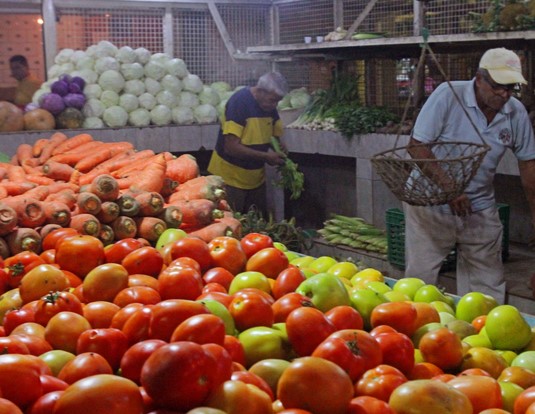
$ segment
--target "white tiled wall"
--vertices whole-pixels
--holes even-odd
[[[5,87],[14,86],[16,82],[10,75],[9,64],[9,58],[14,55],[20,54],[26,56],[31,70],[37,76],[45,81],[45,70],[42,37],[41,32],[42,26],[37,23],[37,19],[41,16],[30,14],[5,14],[0,16],[0,87]]]

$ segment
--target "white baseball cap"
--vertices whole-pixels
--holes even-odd
[[[494,49],[490,49],[485,52],[480,60],[479,67],[487,70],[492,78],[496,83],[504,85],[513,84],[528,84],[522,74],[522,69],[520,59],[517,54],[512,51],[505,48],[496,48]]]

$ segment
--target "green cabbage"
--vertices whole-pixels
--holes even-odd
[[[139,107],[139,102],[137,96],[136,96],[132,94],[125,93],[121,95],[120,94],[119,105],[120,106],[126,110],[126,112],[131,112]]]
[[[123,76],[118,72],[114,70],[107,70],[101,74],[98,80],[98,84],[100,85],[103,90],[110,90],[118,93],[124,88],[125,84],[125,80]]]
[[[122,127],[127,126],[128,117],[128,113],[122,107],[118,106],[111,106],[113,107],[106,108],[103,114],[103,120],[106,125],[113,128]]]
[[[171,110],[166,106],[161,104],[156,106],[150,111],[151,123],[155,125],[162,126],[167,125],[171,123],[172,117]]]
[[[207,104],[202,104],[193,109],[194,117],[197,123],[202,124],[213,123],[217,121],[217,111],[215,107],[211,105]]]
[[[172,119],[175,124],[182,125],[186,125],[193,124],[195,120],[192,109],[188,107],[177,106],[172,109]]]
[[[118,105],[119,103],[119,96],[116,92],[109,90],[104,90],[101,95],[100,98],[101,102],[103,103],[106,108]]]
[[[139,96],[138,100],[141,107],[146,109],[150,111],[151,110],[156,106],[157,102],[155,97],[149,93],[143,93],[143,94]]]
[[[145,127],[150,125],[151,119],[150,112],[146,109],[142,108],[138,108],[129,113],[128,118],[128,124],[133,126],[140,127]]]

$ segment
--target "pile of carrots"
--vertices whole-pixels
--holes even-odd
[[[41,239],[50,231],[58,227],[72,227],[81,233],[96,236],[105,244],[129,237],[144,238],[153,245],[166,228],[179,228],[206,241],[222,235],[241,236],[240,220],[235,219],[226,202],[223,180],[218,176],[201,174],[195,157],[189,154],[175,156],[169,152],[155,153],[151,150],[136,150],[130,142],[101,142],[86,132],[68,138],[63,132],[56,132],[48,138],[42,138],[31,144],[20,144],[9,163],[0,163],[0,256],[6,257],[24,250],[39,252]]]

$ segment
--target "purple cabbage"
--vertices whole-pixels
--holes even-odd
[[[67,73],[66,73],[59,76],[59,80],[64,81],[68,84],[70,84],[72,79],[71,75]]]
[[[82,92],[85,86],[85,80],[82,78],[78,76],[74,76],[71,80],[71,85],[74,84],[78,85],[78,86]]]
[[[56,115],[63,111],[65,104],[63,98],[59,94],[53,93],[47,93],[42,96],[40,100],[40,107],[47,110],[54,115]]]
[[[66,81],[62,80],[58,80],[58,81],[53,82],[51,86],[51,92],[57,94],[61,96],[65,96],[69,91],[69,85]]]
[[[63,97],[63,100],[66,107],[70,107],[78,109],[82,109],[84,105],[86,100],[84,95],[79,93],[70,93]]]
[[[82,94],[83,92],[79,85],[76,83],[71,83],[69,86],[69,93]]]

